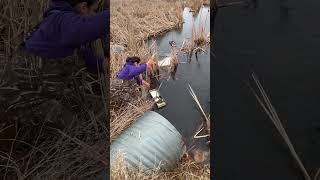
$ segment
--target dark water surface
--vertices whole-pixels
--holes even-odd
[[[167,119],[173,124],[186,140],[188,145],[190,142],[192,137],[204,119],[195,102],[187,89],[189,83],[195,92],[205,112],[209,113],[210,107],[209,101],[210,99],[210,56],[208,51],[208,54],[198,54],[198,63],[193,55],[191,64],[179,64],[175,78],[176,80],[171,79],[168,81],[162,79],[163,83],[160,89],[160,93],[165,100],[167,104],[164,108],[159,110],[159,113]],[[194,16],[186,7],[183,13],[185,22],[181,31],[172,31],[157,39],[159,55],[165,55],[170,53],[169,41],[174,40],[179,48],[186,38],[191,38],[193,21],[197,32],[201,23],[205,23],[205,28],[206,32],[210,32],[210,14],[208,7],[203,7],[198,14]],[[179,53],[179,59],[182,63],[187,61],[187,56]],[[205,146],[202,142],[202,147],[205,148]],[[209,51],[209,46],[207,50]]]
[[[215,38],[214,48],[216,56],[211,68],[213,81],[214,124],[214,145],[213,156],[216,179],[228,180],[243,179],[255,179],[259,180],[282,179],[294,180],[303,179],[302,175],[279,134],[258,103],[252,93],[244,83],[253,81],[250,77],[251,72],[255,72],[271,100],[297,152],[309,172],[313,171],[320,166],[319,156],[320,150],[320,42],[320,0],[303,1],[295,0],[257,0],[255,5],[247,6],[241,5],[219,9],[214,30]]]

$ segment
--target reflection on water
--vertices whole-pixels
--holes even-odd
[[[256,73],[267,92],[286,129],[291,140],[308,171],[318,168],[320,164],[320,158],[316,158],[320,150],[320,133],[315,132],[315,126],[320,127],[319,102],[319,92],[320,63],[319,59],[320,35],[320,26],[318,22],[320,11],[320,1],[312,0],[304,2],[297,0],[257,0],[256,8],[237,6],[219,9],[215,27],[215,51],[217,58],[214,62],[212,69],[214,73],[214,95],[216,99],[215,113],[216,121],[215,137],[220,140],[215,146],[215,159],[221,169],[227,169],[232,174],[238,174],[238,179],[274,179],[274,178],[295,180],[302,179],[300,171],[297,170],[292,158],[272,124],[257,102],[254,96],[244,82],[251,82],[249,78],[252,71]],[[236,149],[235,153],[229,153],[228,161],[220,155],[231,149]],[[230,179],[230,176],[226,175],[215,179]]]
[[[193,60],[189,65],[187,62],[189,56],[178,51],[177,56],[179,63],[171,69],[167,69],[168,72],[171,78],[165,78],[161,80],[160,93],[167,103],[167,106],[157,111],[172,123],[182,135],[186,139],[186,143],[189,145],[194,134],[204,120],[204,119],[195,102],[187,90],[187,85],[190,84],[195,92],[205,112],[209,113],[210,107],[209,103],[210,93],[210,58],[209,53],[199,53],[197,55],[198,62]],[[209,7],[202,7],[198,14],[194,16],[192,14],[189,10],[189,8],[185,8],[183,12],[184,21],[183,28],[179,31],[172,31],[156,39],[157,41],[158,53],[161,55],[170,55],[171,50],[170,41],[174,41],[179,49],[185,39],[190,39],[192,34],[192,26],[194,26],[197,33],[200,29],[200,25],[203,24],[206,32],[210,32],[210,16]],[[197,147],[206,148],[206,139],[198,141]],[[209,52],[209,47],[205,50]]]
[[[175,78],[178,67],[178,64],[174,65],[172,68],[171,66],[172,69],[170,73],[171,74],[171,78],[174,80],[176,80],[176,78]]]

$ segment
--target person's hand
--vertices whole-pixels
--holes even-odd
[[[147,64],[147,68],[150,70],[154,69],[153,68],[153,66],[155,63],[153,59],[149,59],[147,63],[145,64]]]

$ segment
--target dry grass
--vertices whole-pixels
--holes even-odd
[[[32,27],[33,27],[41,20],[42,16],[42,12],[47,8],[48,4],[48,0],[40,0],[30,1],[19,0],[15,1],[7,0],[2,0],[0,4],[0,17],[1,21],[0,28],[0,43],[4,51],[1,51],[5,57],[10,57],[19,44],[20,44]],[[9,60],[6,58],[2,59],[5,60]]]
[[[186,2],[186,6],[190,7],[191,9],[191,11],[196,12],[193,14],[197,14],[195,13],[199,12],[200,9],[204,2],[204,0],[187,0]]]
[[[191,38],[189,39],[184,40],[180,50],[183,52],[188,54],[189,62],[190,64],[192,57],[193,54],[197,55],[197,53],[202,52],[206,52],[206,50],[205,50],[210,44],[210,33],[207,33],[205,30],[205,25],[208,20],[209,12],[206,16],[204,21],[199,25],[199,29],[196,31],[195,25],[193,22]]]
[[[106,143],[109,139],[105,122],[91,119],[87,121],[81,120],[73,122],[71,128],[61,130],[47,126],[45,121],[38,129],[33,128],[35,142],[31,143],[25,142],[23,138],[25,133],[18,129],[14,129],[17,133],[13,136],[9,138],[4,138],[0,140],[7,142],[9,149],[0,152],[0,175],[4,174],[7,178],[22,179],[60,179],[85,178],[91,177],[106,167],[107,163],[107,155],[105,150],[108,148]],[[147,60],[149,56],[146,45],[141,41],[149,37],[161,34],[171,29],[182,26],[182,9],[183,5],[178,1],[134,0],[123,0],[119,1],[113,0],[111,3],[111,45],[128,45],[127,51],[118,55],[111,53],[111,78],[114,78],[116,74],[123,66],[125,57],[129,55],[141,56],[143,60]],[[15,1],[7,0],[1,0],[0,5],[0,67],[2,69],[15,53],[15,50],[22,41],[26,37],[28,32],[41,20],[43,11],[48,7],[48,0],[19,0]],[[115,138],[138,117],[151,108],[152,103],[141,99],[136,102],[129,103],[125,106],[120,108],[116,111],[111,110],[111,140]],[[209,172],[208,168],[204,170],[199,171],[198,166],[192,163],[183,163],[176,169],[179,173],[184,172],[180,177],[186,177],[191,170],[197,170],[194,174],[200,177],[208,177]],[[195,11],[200,6],[195,3],[193,4]],[[1,125],[0,134],[6,128]]]
[[[110,70],[112,79],[116,77],[117,73],[123,66],[125,62],[125,57],[134,55],[142,57],[143,61],[146,61],[151,56],[148,53],[148,48],[144,41],[151,37],[158,36],[170,30],[182,27],[183,20],[182,13],[184,7],[188,6],[194,11],[198,12],[205,1],[199,0],[188,0],[184,2],[177,0],[169,0],[163,1],[151,0],[119,0],[121,1],[111,0],[111,34],[110,38],[111,50],[111,61]],[[114,54],[113,49],[118,47],[124,50],[119,53]]]
[[[144,40],[148,37],[158,35],[182,24],[182,4],[178,1],[137,0],[111,0],[111,40],[111,44],[116,44],[123,45],[129,42],[128,38],[132,35],[138,40]]]
[[[137,41],[137,40],[134,35],[135,34],[130,34],[129,41],[128,39],[127,49],[126,47],[124,52],[123,50],[121,53],[115,53],[111,52],[110,55],[111,55],[110,60],[111,58],[110,65],[110,75],[111,79],[114,79],[117,75],[117,74],[123,67],[124,66],[126,57],[131,56],[137,56],[141,58],[142,62],[146,62],[150,56],[148,52],[147,44],[142,41]]]
[[[206,32],[205,31],[204,25],[202,24],[201,24],[198,36],[197,37],[195,40],[196,43],[195,44],[199,47],[204,47],[208,44],[208,40],[207,37],[208,37]]]
[[[110,41],[111,47],[111,61],[110,65],[111,77],[111,82],[117,75],[117,74],[124,66],[126,57],[131,56],[137,56],[141,58],[143,63],[152,57],[157,60],[154,53],[148,51],[149,48],[145,42],[148,37],[156,36],[168,31],[168,30],[182,26],[182,3],[178,1],[136,0],[113,0],[110,2],[111,12],[111,37]],[[118,107],[112,110],[111,129],[115,134],[111,133],[111,137],[116,137],[123,129],[131,124],[135,117],[127,119],[127,117],[131,117],[131,114],[140,114],[148,109],[151,109],[152,103],[142,100],[136,108],[132,107],[128,102],[126,106]],[[116,54],[113,49],[119,47],[123,50]],[[111,94],[111,97],[117,97],[117,95]],[[112,99],[111,99],[111,101],[117,101]],[[131,104],[135,104],[133,101]]]
[[[198,0],[188,0],[184,5],[182,1],[174,0],[158,1],[156,0],[111,0],[111,49],[118,47],[123,50],[117,53],[111,50],[111,82],[125,63],[126,56],[140,56],[143,62],[147,61],[151,57],[158,61],[156,50],[156,44],[152,43],[149,47],[143,42],[150,37],[157,36],[175,28],[180,28],[183,20],[182,13],[184,7],[189,6],[192,10],[197,11],[200,9],[203,2]],[[210,167],[196,163],[203,161],[204,157],[201,153],[194,152],[194,155],[186,155],[171,172],[160,172],[155,168],[151,174],[147,174],[139,170],[133,171],[125,168],[122,160],[116,161],[120,164],[113,165],[112,174],[112,179],[210,179]],[[153,103],[142,98],[135,102],[128,103],[119,108],[112,110],[111,127],[111,142],[117,137],[139,117],[146,111],[151,109]],[[176,53],[176,48],[172,48],[171,55],[171,71],[179,62]]]
[[[76,178],[76,179],[93,177],[108,166],[106,149],[109,138],[107,135],[107,125],[105,120],[99,120],[90,118],[86,120],[77,118],[70,114],[66,120],[70,123],[68,128],[56,128],[49,120],[55,116],[55,107],[52,107],[52,112],[48,112],[45,118],[38,125],[33,122],[27,122],[21,127],[13,125],[8,120],[0,106],[1,115],[0,120],[0,177],[7,179],[69,179]],[[0,80],[1,78],[1,71],[16,53],[16,49],[22,42],[33,27],[41,21],[43,12],[48,6],[49,0],[0,0]]]
[[[173,170],[168,172],[160,172],[158,167],[150,172],[146,173],[141,170],[137,170],[133,171],[129,169],[124,165],[123,156],[119,155],[119,158],[111,170],[111,179],[116,180],[128,179],[137,180],[149,180],[172,179],[177,179],[200,180],[205,180],[210,179],[210,169],[209,165],[204,165],[200,163],[195,162],[194,159],[196,158],[200,159],[207,154],[203,152],[197,152],[193,154],[194,157],[189,156],[191,155],[186,154]]]
[[[141,98],[142,99],[139,99],[135,102],[129,103],[125,106],[122,107],[118,110],[111,110],[110,134],[110,138],[111,142],[116,139],[119,135],[140,117],[146,112],[151,110],[153,104],[154,103],[145,99]]]
[[[203,0],[203,5],[210,5],[210,0]],[[213,0],[213,5],[215,2],[215,0]]]
[[[111,73],[111,78],[116,77],[117,72],[123,67],[124,63],[125,57],[134,55],[141,57],[143,61],[147,61],[150,56],[147,45],[143,42],[149,37],[156,36],[175,28],[181,27],[183,19],[182,18],[182,4],[178,1],[136,0],[120,0],[122,1],[111,0],[111,37],[110,41],[111,47],[127,45],[126,51],[122,51],[119,55],[115,55],[111,50],[111,63],[110,67]]]
[[[196,33],[194,27],[192,29],[192,34],[191,39],[185,39],[180,49],[180,51],[185,53],[188,54],[188,62],[190,63],[192,59],[193,54],[197,55],[197,53],[202,52],[206,52],[205,48],[206,49],[209,46],[210,40],[209,34],[206,34],[203,27],[202,25],[198,34]]]
[[[1,174],[5,172],[6,178],[23,179],[56,179],[85,178],[91,177],[103,170],[108,165],[106,159],[107,155],[105,150],[106,146],[105,137],[100,137],[93,133],[84,134],[87,132],[94,132],[93,127],[90,123],[86,123],[88,128],[84,129],[79,129],[80,126],[76,126],[76,130],[72,129],[63,131],[56,129],[51,129],[51,134],[49,139],[48,136],[48,129],[43,130],[44,132],[39,131],[39,135],[34,139],[39,139],[38,143],[26,146],[27,142],[21,141],[19,137],[12,139],[2,139],[2,141],[7,141],[12,142],[13,145],[11,149],[12,153],[8,153],[4,151],[0,152]],[[23,147],[28,150],[26,154],[18,154],[19,151],[14,151]],[[43,137],[47,140],[42,141]]]
[[[183,1],[175,0],[158,1],[156,0],[119,0],[121,1],[111,0],[111,34],[110,38],[111,50],[111,61],[110,70],[112,79],[116,77],[117,73],[123,66],[125,62],[125,57],[134,55],[142,57],[143,61],[148,60],[151,56],[148,52],[148,48],[144,41],[151,37],[158,36],[170,30],[182,27],[183,20],[182,13],[184,7],[186,6],[190,7],[193,11],[198,12],[205,1],[201,0],[188,0],[183,3]],[[208,41],[203,28],[199,36],[201,42]],[[113,49],[117,47],[124,49],[119,53],[114,53]],[[198,36],[193,38],[198,39]]]

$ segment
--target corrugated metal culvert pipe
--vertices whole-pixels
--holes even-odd
[[[119,159],[119,154],[124,155],[122,156],[125,166],[131,169],[138,168],[145,171],[152,169],[155,167],[160,167],[161,170],[168,170],[174,166],[179,161],[186,150],[186,147],[181,135],[176,129],[169,121],[159,114],[155,112],[151,111],[146,113],[140,118],[130,127],[121,134],[111,145],[110,153],[111,169]]]

